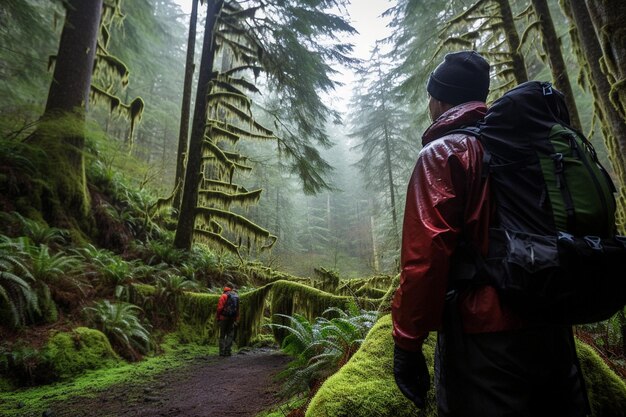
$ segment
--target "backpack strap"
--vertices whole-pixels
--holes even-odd
[[[464,134],[476,137],[482,144],[482,136],[480,128],[477,126],[465,126],[446,132],[446,135],[451,134]],[[481,177],[483,180],[486,178],[492,167],[492,156],[488,149],[483,145],[483,157],[482,162]]]

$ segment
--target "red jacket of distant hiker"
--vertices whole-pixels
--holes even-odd
[[[227,319],[228,317],[223,316],[222,313],[228,297],[228,292],[232,291],[233,290],[229,287],[224,287],[223,292],[218,301],[217,310],[216,315],[217,313],[217,320],[221,321]],[[235,317],[235,321],[239,321],[239,312],[237,312],[237,316]]]
[[[400,286],[396,291],[392,303],[393,333],[394,341],[400,348],[410,351],[419,350],[428,334],[441,328],[444,304],[451,258],[462,232],[472,242],[485,253],[488,245],[487,232],[492,209],[490,203],[488,181],[481,178],[483,151],[482,145],[475,137],[463,134],[445,134],[450,130],[473,124],[484,117],[487,108],[483,102],[469,102],[457,106],[444,113],[427,129],[422,138],[423,148],[420,152],[408,186],[402,237]],[[521,320],[502,305],[494,287],[485,286],[459,295],[458,306],[465,333],[494,332],[522,327]]]

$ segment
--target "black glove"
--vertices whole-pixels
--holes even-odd
[[[426,395],[430,387],[430,375],[422,351],[413,352],[407,351],[395,346],[394,349],[394,365],[393,370],[396,383],[403,395],[413,402],[419,408],[424,408],[426,404]]]

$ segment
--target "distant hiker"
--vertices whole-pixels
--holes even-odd
[[[539,417],[546,416],[581,417],[591,413],[576,353],[571,326],[543,323],[531,325],[507,304],[493,286],[486,284],[474,285],[452,292],[450,277],[461,245],[469,245],[484,256],[489,247],[488,232],[499,208],[493,203],[492,189],[496,186],[484,172],[486,155],[479,138],[469,133],[447,133],[453,130],[477,124],[487,113],[486,100],[490,85],[489,63],[475,51],[448,53],[430,76],[427,87],[431,125],[422,136],[423,148],[420,152],[408,186],[402,236],[400,285],[392,300],[395,380],[402,393],[418,407],[425,408],[431,378],[421,348],[430,331],[438,331],[434,370],[438,416],[494,417],[498,416]],[[522,193],[526,184],[519,184],[517,192]]]
[[[239,297],[233,285],[230,284],[224,287],[223,292],[219,299],[217,307],[217,319],[219,327],[219,356],[231,356],[231,349],[235,334],[235,329],[238,323],[239,317]]]

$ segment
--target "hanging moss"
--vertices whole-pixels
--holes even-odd
[[[271,310],[272,322],[280,324],[287,324],[286,319],[282,317],[276,316],[276,314],[288,315],[290,316],[296,313],[301,314],[311,321],[318,317],[321,317],[323,312],[330,307],[337,307],[344,311],[352,300],[352,297],[334,295],[299,283],[284,280],[280,280],[272,283],[271,300]],[[282,329],[274,329],[274,333],[276,340],[281,344],[286,334]]]
[[[377,275],[365,278],[353,279],[342,281],[337,290],[338,294],[347,295],[362,297],[373,299],[382,299],[388,291],[390,285],[393,281],[393,276],[389,275]]]
[[[252,339],[260,335],[262,331],[261,324],[263,318],[267,300],[267,296],[272,287],[270,286],[265,286],[240,295],[240,316],[238,329],[236,337],[238,347],[249,345]]]
[[[217,325],[216,315],[218,301],[221,294],[186,293],[181,299],[179,306],[181,313],[181,319],[179,325],[179,333],[184,341],[194,341],[200,343],[215,343],[219,332]],[[236,340],[239,347],[248,345],[251,339],[259,334],[261,330],[261,321],[264,312],[267,295],[271,287],[265,286],[249,292],[239,294],[240,298],[240,312]]]
[[[317,279],[313,280],[313,283],[315,287],[324,291],[332,293],[336,293],[339,285],[340,280],[339,276],[336,271],[328,270],[322,267],[314,268],[314,272]]]
[[[361,347],[344,367],[325,382],[311,401],[306,413],[306,417],[336,417],[340,416],[363,417],[424,417],[437,415],[434,387],[428,392],[428,407],[420,411],[402,395],[395,384],[392,365],[393,357],[393,340],[391,334],[392,326],[391,315],[387,314],[379,319],[375,326],[371,329]],[[577,347],[594,417],[611,417],[622,415],[626,407],[626,384],[612,371],[606,365],[593,349],[577,340]],[[431,335],[427,340],[423,349],[432,379],[433,369],[434,337]]]
[[[79,327],[70,332],[60,332],[51,337],[43,349],[44,354],[47,358],[56,374],[62,379],[72,377],[78,375],[86,370],[103,368],[117,363],[120,359],[113,350],[107,337],[101,332],[97,330],[84,327]]]
[[[216,340],[217,331],[216,324],[216,315],[217,305],[220,294],[192,293],[185,293],[179,302],[180,318],[178,331],[184,342],[210,343]]]

